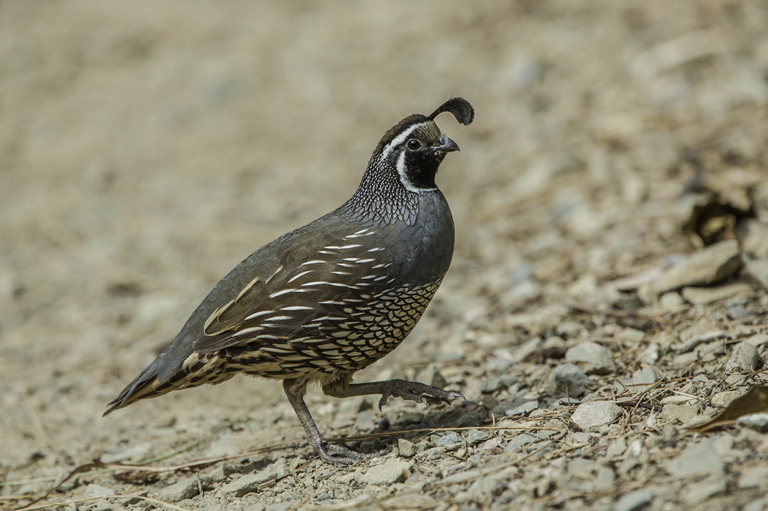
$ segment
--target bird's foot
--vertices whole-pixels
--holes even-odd
[[[314,446],[317,453],[322,460],[330,464],[341,465],[352,464],[360,460],[371,459],[380,456],[381,452],[366,454],[355,451],[343,445],[329,443],[324,440],[317,445]]]
[[[455,399],[467,400],[461,393],[448,391],[432,386],[420,383],[403,380],[391,380],[383,382],[381,388],[382,396],[379,402],[379,409],[381,410],[388,400],[392,396],[427,404],[434,404],[449,403]]]

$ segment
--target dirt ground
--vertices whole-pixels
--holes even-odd
[[[719,0],[687,1],[345,2],[180,2],[0,1],[0,508],[115,509],[303,509],[566,510],[768,509],[768,441],[762,425],[741,423],[686,436],[686,426],[721,409],[765,378],[768,294],[768,3]],[[322,432],[364,451],[389,449],[388,455],[348,467],[327,466],[315,458],[277,382],[238,377],[222,385],[168,394],[100,418],[106,404],[170,341],[208,290],[236,263],[268,241],[338,206],[354,191],[371,151],[388,128],[410,113],[428,113],[450,96],[465,96],[476,108],[476,123],[464,128],[446,114],[438,123],[463,149],[446,159],[437,178],[456,220],[457,238],[453,266],[419,326],[399,349],[357,376],[357,381],[396,377],[417,379],[463,392],[469,402],[437,407],[393,400],[380,413],[371,399],[335,400],[313,389],[307,400]],[[79,466],[81,472],[45,493]],[[119,464],[147,464],[155,468],[131,469]]]

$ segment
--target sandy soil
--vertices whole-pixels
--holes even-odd
[[[768,222],[768,82],[768,8],[764,2],[561,1],[473,2],[443,0],[420,2],[14,2],[0,4],[0,507],[24,506],[74,469],[93,460],[166,466],[231,455],[227,461],[155,473],[111,468],[83,471],[36,504],[76,509],[450,509],[766,509],[765,483],[768,472],[764,434],[742,427],[680,438],[685,420],[726,406],[712,396],[727,391],[737,395],[764,379],[761,342],[755,373],[725,365],[740,342],[763,333],[768,297],[758,275],[739,269],[716,287],[744,284],[708,301],[674,288],[660,298],[646,286],[662,270],[703,250],[701,240],[683,229],[696,204],[745,205],[714,238],[729,239],[750,218]],[[396,376],[440,381],[464,393],[472,403],[438,408],[394,401],[382,414],[368,400],[338,401],[312,391],[308,404],[326,435],[351,437],[381,430],[385,417],[393,429],[422,428],[423,433],[400,433],[352,443],[357,449],[392,448],[390,455],[351,467],[329,467],[314,458],[277,382],[241,378],[144,402],[101,419],[105,404],[167,344],[208,290],[236,263],[269,240],[334,208],[353,192],[370,154],[384,131],[409,113],[427,113],[453,94],[465,97],[476,106],[476,122],[465,129],[446,115],[439,123],[463,149],[445,162],[438,177],[457,224],[455,263],[422,323],[397,351],[359,375],[358,380]],[[645,401],[649,408],[623,406],[621,417],[593,429],[579,427],[548,382],[567,350],[589,340],[610,351],[614,369],[593,371],[586,362],[588,401]],[[680,470],[691,448],[715,445],[720,471]],[[669,350],[669,346],[713,331],[709,353]],[[635,372],[649,369],[660,395],[631,386]],[[272,469],[253,491],[230,491],[237,480]],[[425,427],[463,428],[458,446]],[[739,248],[742,261],[768,259],[759,237],[753,253]],[[528,428],[541,436],[529,444],[514,427]],[[520,405],[531,407],[505,421],[501,418]]]

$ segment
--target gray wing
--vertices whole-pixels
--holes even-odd
[[[273,253],[277,263],[270,274],[256,275],[240,289],[236,296],[214,311],[206,320],[200,336],[193,342],[193,350],[201,353],[246,346],[254,350],[277,343],[309,341],[311,337],[326,338],[338,323],[350,319],[352,310],[356,311],[373,297],[394,286],[396,280],[387,248],[369,243],[375,233],[371,227],[352,230],[347,226],[337,230],[324,229],[322,233],[314,237],[303,236],[301,246],[285,242]]]

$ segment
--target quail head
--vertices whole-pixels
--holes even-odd
[[[104,415],[142,399],[208,383],[220,383],[239,373],[282,380],[284,391],[307,434],[309,443],[323,460],[330,463],[348,463],[369,456],[323,440],[303,399],[308,383],[317,382],[328,396],[339,397],[380,394],[379,408],[392,396],[422,402],[449,402],[462,394],[406,380],[352,383],[353,374],[395,349],[416,325],[448,270],[454,247],[454,225],[448,205],[434,180],[444,156],[460,148],[436,126],[435,116],[448,111],[462,124],[469,125],[475,114],[469,102],[459,97],[446,101],[429,116],[411,114],[386,132],[374,151],[356,193],[338,209],[275,240],[250,255],[221,280],[204,299],[169,346],[112,401]]]

